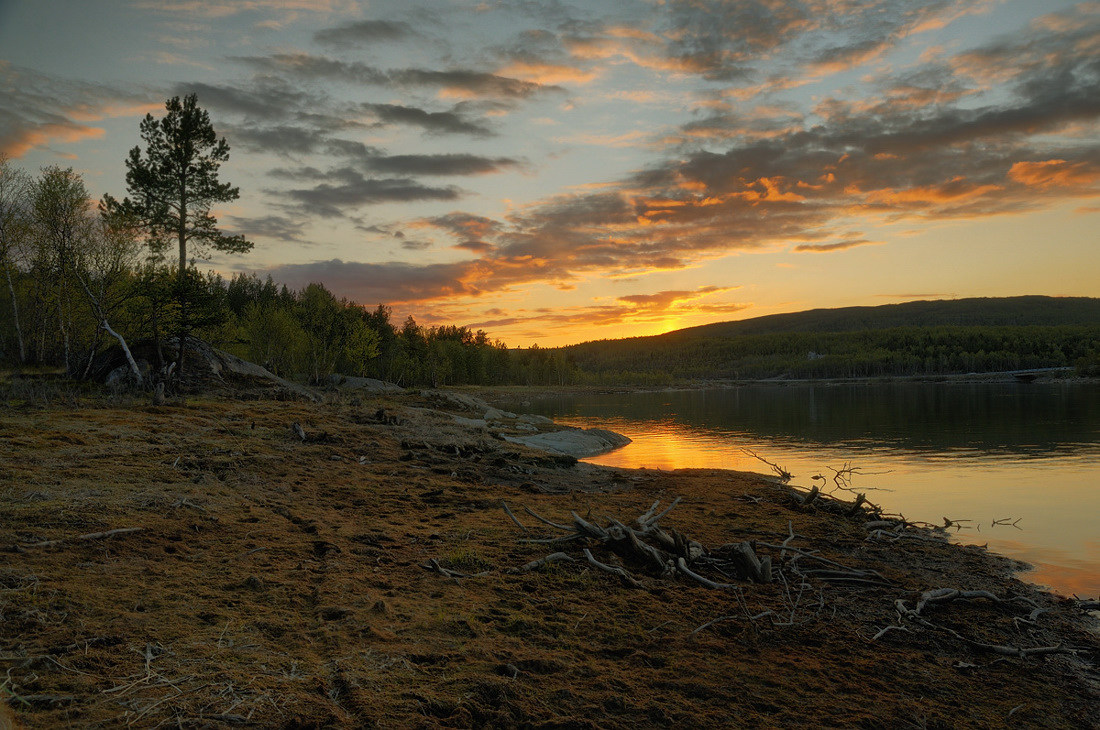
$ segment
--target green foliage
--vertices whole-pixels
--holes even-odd
[[[228,236],[218,229],[216,219],[210,212],[214,204],[233,201],[239,197],[239,189],[218,179],[219,166],[229,158],[229,144],[216,135],[207,112],[198,105],[194,94],[182,98],[174,97],[165,101],[166,115],[159,120],[148,114],[141,123],[139,131],[146,148],[134,147],[126,160],[128,197],[120,202],[107,195],[100,206],[110,215],[127,219],[146,231],[153,262],[160,265],[170,244],[178,247],[176,282],[170,294],[177,304],[173,323],[160,322],[155,314],[154,336],[159,340],[161,331],[175,333],[181,344],[177,365],[183,366],[183,343],[190,334],[215,334],[226,321],[227,307],[224,287],[211,287],[188,258],[188,251],[212,249],[225,252],[244,253],[253,247],[243,236]]]
[[[270,301],[250,304],[245,309],[242,324],[244,337],[248,343],[246,358],[281,376],[292,376],[304,367],[307,352],[306,333],[290,310],[279,307],[276,303]]]
[[[146,148],[134,147],[126,160],[128,197],[119,204],[108,196],[104,202],[108,209],[120,209],[135,217],[149,231],[151,248],[159,252],[175,242],[179,248],[179,272],[188,270],[187,245],[192,243],[227,252],[244,253],[253,246],[241,236],[228,236],[217,229],[217,220],[209,213],[213,204],[233,201],[239,197],[239,189],[218,179],[219,166],[229,158],[229,146],[224,138],[218,139],[206,111],[198,106],[195,94],[183,98],[173,97],[166,101],[166,115],[159,120],[148,114],[140,124],[140,134]]]

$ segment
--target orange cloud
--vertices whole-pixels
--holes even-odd
[[[826,253],[841,251],[864,245],[881,245],[882,241],[873,241],[865,239],[843,241],[827,244],[803,244],[796,246],[793,250],[797,252]]]
[[[1028,186],[1043,189],[1058,187],[1082,187],[1094,185],[1100,180],[1100,170],[1091,167],[1085,162],[1070,163],[1062,159],[1052,159],[1043,161],[1031,162],[1025,161],[1014,163],[1007,174],[1012,180]]]
[[[0,138],[0,153],[11,158],[20,158],[30,150],[57,142],[72,143],[88,139],[102,138],[105,133],[105,129],[66,123],[52,123],[39,125],[32,128],[20,130],[13,136],[8,138]]]
[[[544,85],[555,85],[563,83],[587,84],[599,75],[594,71],[587,71],[571,66],[556,64],[532,62],[516,61],[498,70],[498,74],[504,76]]]
[[[957,203],[984,196],[1003,189],[1002,186],[990,184],[984,185],[974,185],[969,183],[960,175],[943,184],[915,187],[904,189],[885,189],[868,192],[866,198],[869,202],[882,203],[893,205],[926,205],[942,203]]]

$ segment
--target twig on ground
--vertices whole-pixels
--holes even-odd
[[[47,547],[60,544],[66,542],[83,541],[99,539],[136,532],[144,530],[144,527],[129,527],[127,528],[119,528],[106,531],[86,534],[68,538],[62,538],[34,543],[27,544],[26,547]]]

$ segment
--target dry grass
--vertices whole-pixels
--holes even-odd
[[[796,507],[787,490],[754,475],[712,471],[663,473],[562,466],[481,433],[461,433],[414,395],[387,400],[333,397],[323,404],[193,398],[156,409],[136,398],[121,404],[83,393],[75,404],[47,398],[12,400],[0,413],[0,547],[10,549],[0,567],[0,691],[20,721],[30,727],[184,726],[383,727],[787,727],[807,724],[854,727],[1085,727],[1097,720],[1080,667],[1096,658],[1097,643],[1071,605],[1048,596],[1036,596],[1049,610],[1034,627],[1012,622],[1018,613],[1001,606],[966,604],[939,609],[942,621],[983,639],[1032,645],[1063,639],[1082,649],[1078,658],[997,659],[933,631],[895,632],[873,643],[875,631],[896,620],[893,599],[943,585],[1016,593],[1031,590],[1005,575],[1005,565],[975,549],[933,544],[867,544],[860,521]],[[550,552],[543,546],[518,543],[519,531],[499,508],[501,498],[559,519],[574,511],[630,519],[659,498],[684,500],[665,520],[709,547],[743,539],[781,542],[791,521],[803,547],[880,571],[896,584],[892,587],[746,585],[744,596],[651,577],[635,591],[577,562],[517,576],[504,571]],[[430,559],[449,569],[485,575],[456,582],[422,566]],[[785,627],[747,618],[768,609],[791,619]],[[142,530],[100,539],[73,539],[83,534],[128,527]],[[315,439],[303,444],[288,428],[296,420]],[[467,456],[444,453],[444,443],[463,445]],[[734,617],[694,634],[693,630],[724,614]]]

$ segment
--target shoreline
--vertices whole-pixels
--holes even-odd
[[[858,378],[799,379],[778,378],[763,380],[706,379],[662,385],[511,385],[481,386],[471,385],[449,386],[454,391],[473,394],[492,403],[513,403],[517,396],[546,397],[557,394],[622,393],[638,393],[762,387],[864,385],[913,384],[962,384],[979,383],[1013,385],[1048,384],[1062,383],[1090,385],[1100,385],[1100,379],[1080,376],[1042,377],[1030,383],[1024,383],[1005,373],[972,373],[966,374],[864,377]]]
[[[899,525],[868,528],[879,517],[826,497],[813,501],[758,474],[718,470],[661,471],[598,467],[510,442],[481,415],[439,393],[374,394],[350,390],[325,394],[325,403],[196,397],[162,406],[91,399],[74,406],[6,407],[0,429],[6,490],[0,490],[0,545],[9,551],[0,575],[0,653],[8,708],[28,727],[118,723],[354,727],[375,724],[416,727],[505,725],[627,728],[669,726],[898,725],[918,716],[934,724],[1084,726],[1097,721],[1097,623],[1076,604],[1007,575],[1009,560]],[[576,517],[607,530],[611,516],[628,524],[659,499],[662,510],[679,497],[659,525],[699,544],[717,563],[700,561],[694,571],[737,588],[708,588],[684,574],[665,575],[596,538],[550,545],[522,541],[562,536],[523,508],[562,525]],[[775,566],[770,583],[723,576],[715,569],[741,541]],[[627,571],[639,588],[584,561],[583,546],[599,561]],[[556,550],[572,560],[521,571]],[[1018,648],[1019,656],[1002,655],[989,647]],[[989,593],[950,596],[939,589]],[[486,420],[485,429],[456,419]]]

